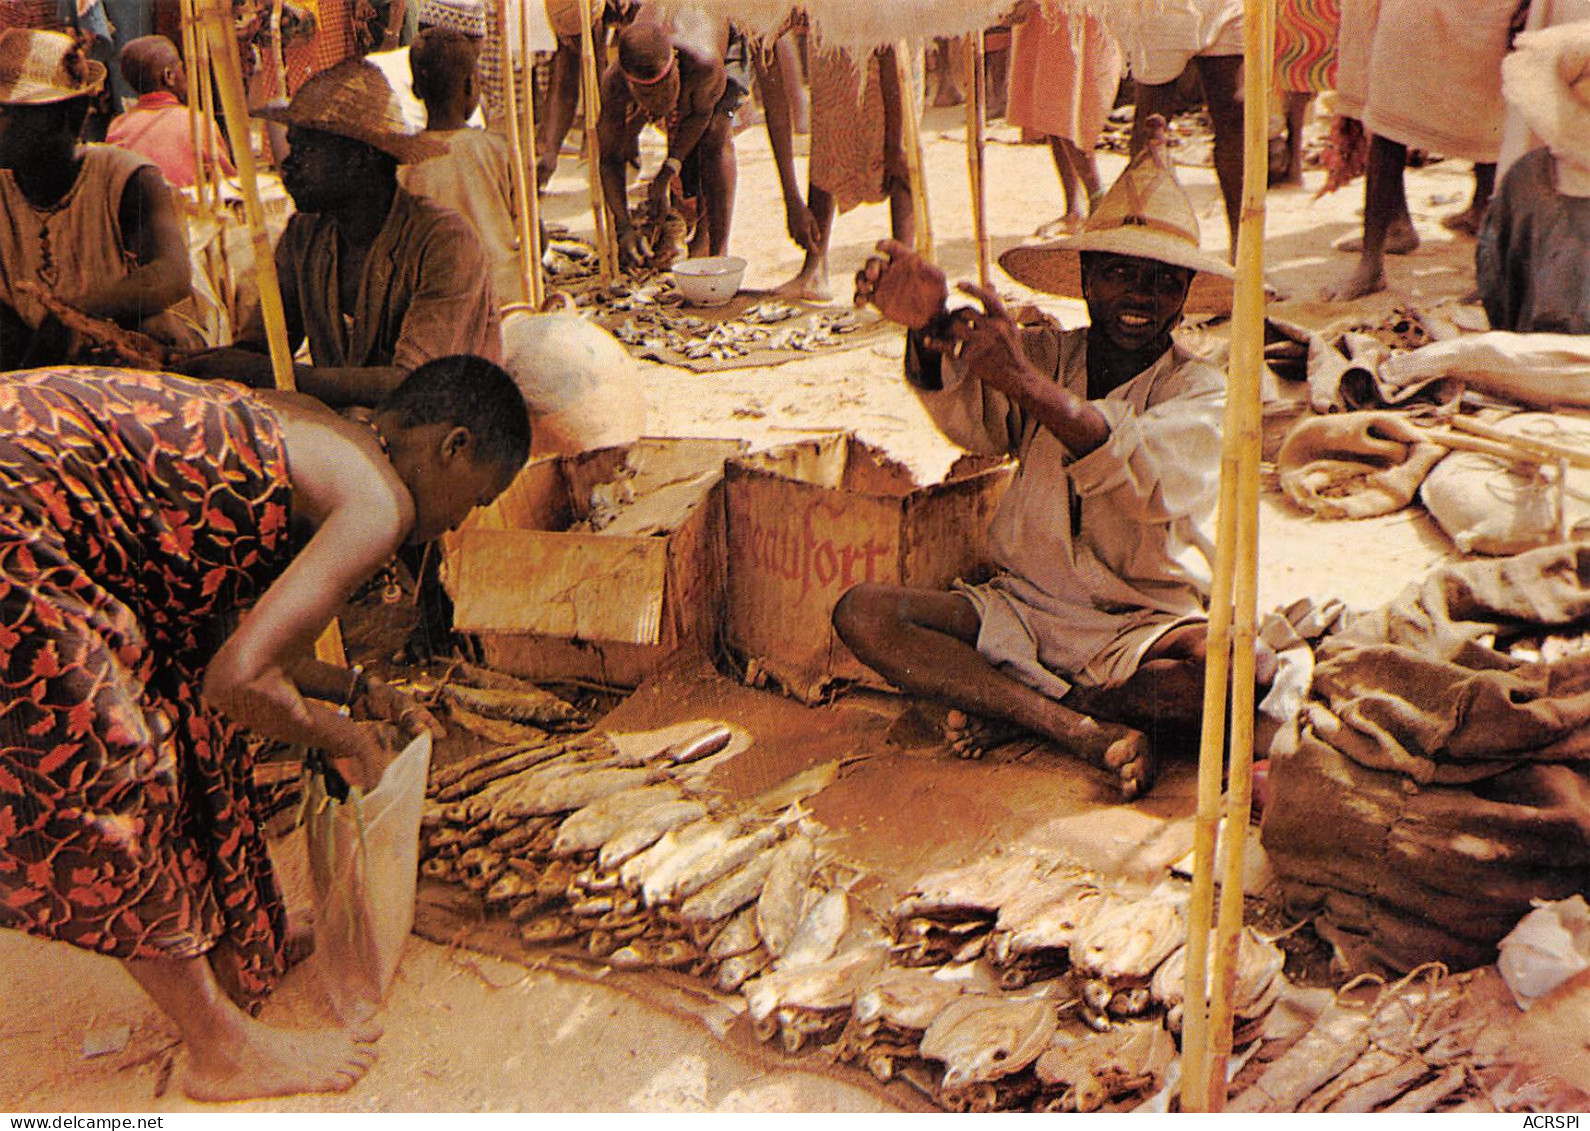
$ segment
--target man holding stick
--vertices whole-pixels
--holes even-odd
[[[946,592],[868,583],[847,592],[834,611],[835,630],[859,658],[904,690],[950,704],[949,739],[962,755],[976,757],[998,723],[1036,733],[1114,776],[1127,800],[1145,792],[1156,773],[1151,739],[1197,732],[1201,710],[1215,505],[1225,388],[1222,374],[1175,343],[1171,333],[1187,309],[1206,312],[1229,307],[1232,270],[1199,249],[1195,216],[1165,157],[1161,119],[1148,146],[1129,166],[1077,236],[1007,253],[1001,263],[1013,277],[1040,290],[1086,299],[1092,324],[1081,331],[1019,327],[992,288],[960,284],[981,305],[948,312],[945,275],[902,245],[886,241],[857,277],[856,296],[907,327],[906,377],[944,433],[972,451],[1017,457],[1019,468],[989,531],[998,576]],[[1274,662],[1265,655],[1259,673],[1268,683]]]

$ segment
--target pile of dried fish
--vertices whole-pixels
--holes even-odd
[[[668,280],[657,280],[636,286],[617,284],[611,297],[600,302],[607,310],[626,314],[625,322],[612,328],[613,335],[626,344],[652,351],[671,350],[693,360],[729,360],[759,350],[815,351],[835,344],[838,338],[859,328],[857,317],[852,311],[819,312],[797,327],[770,332],[766,327],[801,317],[802,309],[773,299],[749,307],[736,318],[713,322],[676,310],[680,298]]]

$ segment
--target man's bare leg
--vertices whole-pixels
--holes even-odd
[[[1311,92],[1287,91],[1284,97],[1284,109],[1286,124],[1286,149],[1287,161],[1286,170],[1277,183],[1300,188],[1303,183],[1302,147],[1304,126],[1308,110],[1315,97]]]
[[[817,241],[807,250],[801,270],[795,277],[775,289],[775,293],[798,299],[827,303],[832,297],[828,268],[827,255],[835,214],[835,202],[832,195],[814,185],[808,185],[808,208],[816,223],[818,231]]]
[[[698,144],[701,175],[701,192],[703,215],[690,249],[692,256],[719,256],[727,254],[737,181],[737,168],[730,115],[719,112]]]
[[[938,38],[935,42],[936,61],[938,80],[933,106],[937,108],[960,106],[965,102],[965,96],[961,88],[960,78],[964,57],[963,39]]]
[[[380,1032],[374,1025],[358,1030],[289,1031],[272,1028],[248,1016],[224,994],[206,958],[127,960],[122,964],[144,990],[177,1025],[188,1051],[189,1063],[183,1086],[187,1095],[196,1100],[217,1101],[348,1090],[364,1076],[376,1058],[374,1043]]]
[[[795,43],[787,36],[779,39],[775,44],[773,66],[778,68],[788,100],[793,132],[797,134],[809,134],[811,118],[808,87],[801,67],[800,54]]]
[[[1085,153],[1066,137],[1050,136],[1049,141],[1052,156],[1061,184],[1067,209],[1061,217],[1039,228],[1036,234],[1045,238],[1057,237],[1080,229],[1101,191],[1096,162],[1092,153]]]
[[[1064,750],[1116,776],[1123,799],[1131,800],[1152,785],[1155,766],[1147,740],[1141,732],[1120,724],[1091,719],[1000,672],[977,652],[975,644],[980,622],[973,604],[957,593],[867,583],[847,591],[834,610],[834,625],[840,637],[858,658],[905,692],[941,701],[968,713],[1004,719],[1053,741]]]
[[[540,135],[537,139],[537,188],[544,189],[557,168],[561,147],[574,120],[579,92],[580,64],[580,49],[577,43],[571,46],[567,41],[560,39],[552,60],[548,86],[547,107],[543,110]]]
[[[1229,258],[1234,261],[1238,239],[1244,160],[1244,111],[1239,95],[1239,82],[1243,58],[1236,55],[1223,56],[1200,56],[1195,59],[1202,82],[1214,131],[1214,161],[1228,221]]]
[[[1376,135],[1371,141],[1366,178],[1363,241],[1359,263],[1352,275],[1334,288],[1327,288],[1322,297],[1327,300],[1346,301],[1385,290],[1384,255],[1392,251],[1392,240],[1410,250],[1419,246],[1407,205],[1403,175],[1407,151],[1405,146]]]

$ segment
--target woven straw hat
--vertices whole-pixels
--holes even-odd
[[[1529,127],[1554,153],[1583,166],[1590,166],[1590,21],[1577,21],[1518,35],[1514,51],[1503,60],[1503,91],[1508,102],[1518,111]]]
[[[1145,258],[1196,270],[1184,310],[1189,314],[1220,314],[1231,310],[1233,270],[1227,263],[1200,251],[1197,220],[1190,201],[1176,179],[1166,155],[1161,121],[1157,130],[1150,124],[1150,141],[1100,201],[1078,234],[1051,242],[1012,248],[999,257],[1000,266],[1015,280],[1034,289],[1071,298],[1083,298],[1080,252],[1093,251]]]
[[[580,32],[579,6],[582,0],[545,0],[545,8],[550,25],[557,36],[565,38],[578,36]],[[588,0],[587,4],[593,28],[599,26],[605,5],[604,0]]]
[[[266,107],[254,112],[257,117],[294,126],[318,130],[359,141],[388,154],[403,163],[415,163],[443,152],[440,143],[413,128],[404,117],[399,99],[380,68],[362,59],[346,61],[309,78],[286,106]]]
[[[95,94],[102,89],[106,75],[105,65],[87,58],[73,37],[59,32],[12,28],[0,33],[0,105],[44,105]]]

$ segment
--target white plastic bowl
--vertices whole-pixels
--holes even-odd
[[[698,306],[717,306],[729,302],[738,292],[748,262],[742,258],[731,256],[689,258],[675,264],[672,270],[677,288],[688,303]]]

